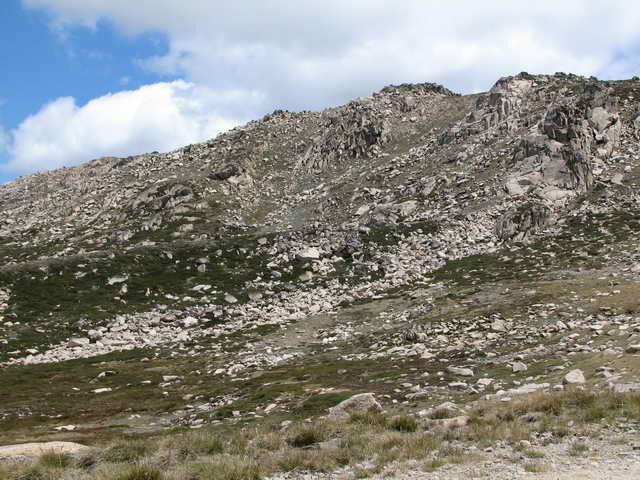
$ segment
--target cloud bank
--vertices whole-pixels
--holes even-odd
[[[606,78],[625,78],[639,73],[640,3],[626,0],[610,1],[589,0],[514,2],[510,0],[469,1],[385,0],[244,0],[240,2],[213,2],[190,0],[22,0],[27,7],[49,11],[56,29],[81,26],[92,28],[106,23],[124,35],[159,33],[166,37],[169,48],[165,55],[135,59],[143,67],[156,73],[184,79],[190,93],[160,83],[158,89],[174,92],[165,96],[166,113],[180,119],[178,133],[166,130],[169,122],[158,118],[159,110],[135,117],[141,125],[128,123],[130,129],[116,128],[119,136],[102,134],[89,141],[80,118],[87,110],[97,126],[114,124],[120,115],[131,119],[130,109],[113,97],[96,100],[102,109],[75,106],[69,99],[58,99],[20,126],[13,136],[13,166],[25,171],[85,160],[99,155],[162,149],[177,142],[201,140],[241,119],[259,116],[277,107],[296,110],[325,108],[374,91],[389,83],[435,81],[462,92],[485,90],[499,77],[525,70],[536,74],[563,71]],[[47,129],[53,115],[65,126],[62,139]],[[186,97],[201,107],[192,110],[183,106],[185,102],[167,99]],[[37,140],[31,148],[31,136]]]
[[[233,120],[217,114],[218,106],[237,101],[246,102],[256,101],[257,97],[248,97],[242,93],[230,91],[223,94],[183,81],[175,81],[144,86],[136,90],[118,92],[100,97],[80,106],[70,97],[60,98],[44,106],[40,111],[23,121],[5,142],[10,156],[10,162],[0,167],[5,171],[19,174],[81,163],[90,159],[109,155],[122,156],[156,150],[166,151],[213,136],[239,123],[242,119]]]

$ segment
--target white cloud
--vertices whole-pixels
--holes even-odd
[[[1,124],[0,127],[0,153],[7,150],[9,143],[9,137],[2,126]]]
[[[3,171],[19,174],[77,164],[97,157],[111,155],[122,156],[156,150],[170,150],[180,146],[209,138],[247,119],[222,117],[218,112],[218,108],[229,103],[241,102],[254,105],[260,101],[259,95],[251,92],[229,91],[221,94],[185,81],[168,82],[144,86],[136,90],[126,91],[99,97],[79,107],[72,97],[59,98],[43,107],[40,111],[26,119],[12,132],[8,147],[10,162],[1,166]]]
[[[169,52],[161,57],[142,59],[147,67],[160,72],[184,75],[189,80],[216,88],[239,88],[263,91],[272,107],[315,108],[343,101],[355,95],[362,95],[391,82],[416,81],[447,81],[449,87],[466,91],[485,89],[501,75],[527,70],[533,72],[571,71],[584,74],[607,76],[607,69],[620,48],[639,41],[640,5],[634,0],[607,1],[603,0],[538,0],[534,2],[514,2],[510,0],[454,0],[447,2],[420,0],[308,0],[304,1],[266,0],[244,0],[240,2],[209,2],[197,0],[23,0],[28,6],[49,9],[58,25],[75,24],[94,26],[100,19],[107,19],[128,36],[150,31],[166,34],[169,44]]]
[[[317,109],[365,95],[389,83],[437,81],[454,90],[467,92],[487,89],[498,77],[523,71],[538,73],[561,71],[604,77],[629,77],[637,73],[640,15],[640,3],[634,0],[537,0],[531,3],[508,0],[431,0],[254,0],[230,1],[170,0],[22,0],[27,7],[47,10],[58,33],[73,25],[94,29],[103,19],[126,36],[153,32],[166,36],[169,51],[157,57],[134,59],[149,70],[184,78],[188,83],[162,84],[100,98],[79,108],[72,99],[57,99],[12,132],[11,167],[18,172],[84,161],[103,154],[127,154],[148,150],[161,150],[204,138],[239,119],[255,118],[275,108]]]

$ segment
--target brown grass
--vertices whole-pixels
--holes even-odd
[[[375,474],[406,461],[416,461],[428,472],[446,464],[475,461],[467,446],[484,447],[500,442],[512,443],[528,459],[523,468],[529,472],[543,472],[542,451],[517,447],[519,440],[529,439],[537,433],[550,432],[549,441],[560,442],[566,437],[622,417],[632,420],[640,420],[640,394],[595,393],[571,389],[549,394],[541,393],[514,399],[510,402],[487,403],[477,406],[470,414],[470,423],[465,427],[450,429],[435,427],[423,432],[414,417],[406,415],[389,418],[376,414],[357,416],[347,423],[331,422],[323,419],[313,422],[300,422],[283,431],[269,426],[231,431],[209,429],[169,434],[163,437],[123,441],[104,446],[102,451],[88,458],[73,460],[67,457],[46,455],[33,464],[8,466],[0,465],[0,480],[60,480],[64,478],[111,480],[177,480],[188,479],[237,480],[254,480],[279,472],[331,472],[348,464],[360,478]],[[568,446],[567,454],[576,456],[588,453],[585,444],[575,441]]]

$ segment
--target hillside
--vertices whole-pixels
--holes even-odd
[[[33,441],[72,440],[112,451],[117,442],[172,441],[192,430],[220,435],[245,433],[253,450],[263,430],[286,433],[327,414],[327,409],[356,394],[373,393],[391,427],[367,420],[376,438],[407,433],[443,431],[447,447],[421,448],[433,469],[450,468],[457,458],[552,447],[567,442],[589,444],[588,436],[620,439],[598,449],[632,447],[640,419],[640,80],[604,81],[567,74],[521,75],[499,79],[487,93],[461,96],[433,83],[389,86],[371,96],[320,112],[276,112],[203,143],[127,158],[101,158],[76,167],[26,176],[0,188],[0,446]],[[403,443],[402,453],[385,463],[376,449],[365,454],[354,445],[345,459],[343,440],[354,433],[336,419],[315,439],[276,445],[317,456],[319,451],[343,452],[320,466],[309,461],[221,478],[255,478],[283,471],[339,471],[344,475],[381,475],[388,462],[425,461]],[[155,459],[150,463],[174,476],[186,459]],[[262,452],[241,453],[261,465]],[[221,441],[220,453],[239,456]],[[535,463],[531,455],[514,474]],[[632,449],[628,461],[639,462],[640,454]],[[217,478],[210,471],[192,478]]]

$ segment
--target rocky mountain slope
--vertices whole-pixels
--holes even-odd
[[[522,393],[559,391],[574,383],[597,391],[636,392],[640,390],[640,80],[604,81],[567,74],[521,75],[500,79],[487,93],[461,96],[435,84],[389,86],[367,98],[321,112],[276,112],[206,142],[187,146],[173,152],[94,160],[81,166],[32,175],[0,187],[0,444],[37,439],[95,440],[211,425],[223,428],[314,418],[350,395],[372,391],[387,410],[428,419],[433,407],[449,401],[463,409],[482,401],[507,400]],[[636,432],[640,418],[629,418],[616,426],[622,433]]]

